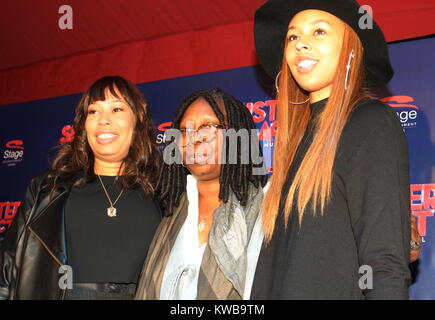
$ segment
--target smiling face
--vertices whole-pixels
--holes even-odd
[[[200,129],[198,133],[192,134],[188,144],[187,141],[182,143],[183,146],[179,146],[179,150],[183,158],[183,162],[185,166],[195,178],[196,180],[207,181],[219,179],[221,168],[219,156],[222,149],[222,135],[216,127],[221,125],[219,120],[211,107],[205,99],[199,98],[190,105],[184,113],[180,123],[180,131],[191,130],[196,130]],[[216,131],[216,135],[208,133],[208,131]],[[211,142],[202,142],[204,140],[211,140]],[[202,141],[201,136],[204,136]],[[186,134],[186,139],[188,138]]]
[[[343,22],[333,15],[323,11],[317,10],[304,10],[295,15],[289,24],[287,35],[287,44],[285,52],[285,57],[290,71],[296,81],[301,88],[309,92],[312,103],[328,97],[329,97],[336,72],[343,40],[345,26]]]
[[[114,96],[107,89],[106,94],[106,99],[103,101],[96,101],[88,106],[85,127],[88,142],[93,152],[96,161],[108,163],[120,163],[128,155],[135,127],[136,119],[131,108],[125,100]],[[118,97],[123,96],[117,92]]]

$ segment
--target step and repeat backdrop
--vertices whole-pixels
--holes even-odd
[[[395,75],[389,85],[378,92],[380,98],[396,111],[409,143],[410,167],[410,192],[412,214],[417,217],[419,231],[424,240],[422,253],[418,262],[412,265],[414,281],[411,287],[411,299],[435,299],[435,117],[435,64],[432,59],[435,55],[435,38],[430,38],[390,44],[389,48]],[[11,105],[0,106],[0,242],[6,233],[19,207],[27,185],[31,178],[47,168],[59,145],[73,140],[71,125],[75,108],[79,101],[81,95],[77,94]],[[254,66],[154,82],[138,84],[151,107],[154,121],[158,131],[157,142],[162,143],[164,131],[169,128],[174,111],[183,97],[196,90],[218,87],[242,100],[251,113],[259,131],[267,166],[271,168],[274,137],[276,130],[275,120],[276,110],[276,102],[273,96],[273,83],[258,66]]]

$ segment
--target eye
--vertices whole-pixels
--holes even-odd
[[[112,110],[112,112],[121,112],[125,110],[121,107],[114,107]]]
[[[209,130],[213,129],[217,129],[223,127],[219,124],[215,123],[208,123],[203,125],[198,129],[205,129]]]
[[[96,114],[98,112],[96,110],[92,109],[88,109],[87,112],[88,115],[92,114]]]
[[[297,40],[298,37],[296,35],[292,34],[288,36],[287,39],[289,41]]]
[[[323,29],[319,28],[314,31],[314,35],[325,35],[326,33],[327,32]]]

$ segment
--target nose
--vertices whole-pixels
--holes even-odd
[[[306,51],[310,49],[311,47],[308,41],[304,38],[300,37],[297,41],[296,45],[296,49],[299,51],[303,51],[302,50]]]
[[[111,123],[110,114],[111,113],[106,112],[102,112],[101,114],[100,112],[99,125],[105,126],[103,125],[109,125]]]
[[[194,145],[199,144],[197,143],[202,143],[202,139],[201,138],[199,133],[198,135],[198,131],[192,131],[189,138],[191,143]]]

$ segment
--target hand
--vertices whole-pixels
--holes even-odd
[[[422,242],[422,239],[418,232],[417,223],[415,216],[411,215],[411,239],[416,241],[420,243]],[[411,249],[410,251],[410,255],[409,262],[411,263],[417,260],[418,260],[421,250],[421,246],[419,249],[415,250]]]

